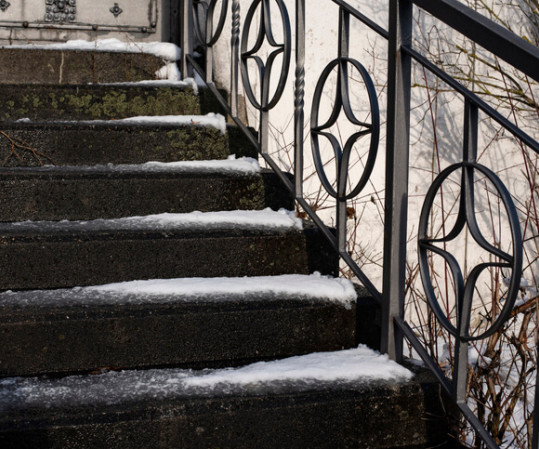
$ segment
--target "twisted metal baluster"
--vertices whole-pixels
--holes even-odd
[[[239,91],[238,93],[239,74],[238,70],[239,66],[240,31],[240,5],[239,0],[233,0],[232,5],[232,19],[231,42],[231,85],[230,89],[231,95],[231,113],[233,117],[238,117],[238,100]]]
[[[303,198],[303,172],[304,160],[303,156],[304,128],[305,83],[305,0],[296,0],[296,62],[295,79],[294,102],[294,147],[295,151],[294,180],[295,198]]]

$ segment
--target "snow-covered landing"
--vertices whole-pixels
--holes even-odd
[[[164,59],[168,61],[178,61],[181,57],[181,49],[173,43],[153,42],[124,42],[114,38],[107,39],[99,39],[94,41],[78,40],[69,40],[63,43],[35,44],[26,44],[4,45],[0,48],[19,49],[59,50],[97,51],[106,52],[133,53],[139,53],[150,54]]]
[[[46,165],[39,167],[0,167],[0,173],[5,172],[61,172],[63,173],[72,171],[77,173],[84,172],[96,173],[100,172],[145,173],[218,173],[245,174],[255,174],[261,172],[261,168],[257,160],[247,157],[236,158],[234,154],[223,160],[191,161],[163,162],[152,161],[141,164],[108,164],[67,166],[60,166]]]
[[[140,116],[132,117],[116,120],[94,120],[72,121],[58,121],[54,123],[67,124],[94,125],[104,124],[115,125],[160,125],[187,126],[208,127],[217,129],[224,135],[226,132],[226,120],[221,114],[209,113],[205,115],[152,116]],[[23,123],[32,123],[32,120],[28,118],[23,118],[16,121]]]
[[[310,275],[291,275],[227,278],[185,278],[132,281],[87,287],[34,292],[0,292],[0,306],[33,307],[103,305],[148,304],[160,304],[190,302],[197,302],[258,301],[285,300],[289,299],[341,303],[348,309],[357,297],[353,284],[349,280],[324,276],[318,273]]]
[[[170,213],[142,216],[125,217],[114,219],[99,219],[87,221],[29,221],[6,223],[0,225],[2,232],[32,231],[41,232],[91,232],[114,231],[168,231],[186,229],[261,229],[282,230],[302,229],[302,220],[297,218],[294,212],[282,209],[276,212],[267,207],[266,209],[256,211],[246,210],[210,212]]]
[[[410,371],[365,346],[361,345],[354,349],[324,353],[317,353],[269,362],[261,362],[238,368],[199,371],[176,369],[112,372],[91,376],[72,376],[61,379],[11,378],[0,379],[0,411],[6,411],[14,407],[28,407],[45,408],[84,405],[110,405],[152,399],[158,399],[237,394],[263,394],[294,391],[307,391],[319,387],[329,386],[336,388],[383,381],[408,381],[414,376]]]

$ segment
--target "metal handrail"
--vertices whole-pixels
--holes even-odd
[[[305,81],[305,34],[306,0],[295,0],[294,161],[293,181],[283,172],[269,154],[269,113],[281,100],[292,62],[292,28],[285,0],[252,0],[245,19],[245,30],[241,28],[239,0],[222,0],[215,27],[213,17],[219,0],[180,0],[182,13],[182,50],[181,69],[184,76],[197,72],[216,96],[229,115],[319,228],[354,274],[382,307],[382,350],[399,362],[403,356],[403,343],[405,338],[433,371],[487,447],[494,449],[498,446],[466,404],[466,381],[469,341],[484,338],[499,330],[512,309],[518,293],[522,264],[522,239],[516,210],[509,193],[497,175],[477,162],[478,111],[485,113],[538,154],[539,143],[504,117],[476,95],[414,49],[412,43],[412,13],[415,5],[462,34],[533,79],[539,82],[539,49],[455,0],[390,0],[388,31],[344,0],[327,0],[339,7],[339,44],[336,58],[323,68],[315,91],[309,127],[316,171],[326,192],[336,200],[336,233],[325,225],[303,196]],[[406,274],[411,69],[413,59],[464,97],[463,161],[449,167],[437,176],[427,194],[420,220],[418,243],[421,277],[428,302],[439,322],[456,340],[455,366],[452,379],[447,379],[423,347],[404,317],[404,301]],[[380,293],[347,251],[346,216],[348,202],[363,190],[372,172],[378,148],[380,121],[375,87],[366,69],[349,55],[350,20],[358,20],[388,41],[388,82],[383,289]],[[509,291],[500,315],[491,327],[480,336],[470,336],[469,327],[473,289],[481,271],[493,266],[504,267],[511,271]],[[477,171],[486,177],[498,192],[508,217],[512,239],[512,254],[494,248],[481,233],[474,214],[474,175]],[[452,230],[441,239],[429,239],[427,231],[428,218],[436,192],[451,173],[461,171],[461,191],[458,217]],[[465,280],[455,257],[437,247],[436,243],[451,241],[465,226],[469,227],[472,238],[485,250],[499,258],[501,262],[477,265]],[[434,252],[445,259],[455,280],[455,295],[458,308],[457,326],[452,325],[440,308],[431,284],[428,263],[428,252]],[[219,92],[214,83],[212,70],[214,46],[222,36],[223,25],[228,13],[232,23],[230,40],[231,54],[230,104]],[[352,66],[360,74],[369,96],[371,123],[362,122],[355,115],[350,101],[349,72]],[[364,135],[370,135],[370,147],[363,174],[353,189],[348,190],[348,169],[350,154],[355,142]],[[258,135],[252,134],[237,114],[240,78],[249,102],[259,113]],[[320,123],[318,109],[328,75],[334,70],[338,72],[336,96],[331,115],[325,123]],[[336,188],[329,182],[319,149],[318,139],[326,139],[334,153],[337,166]],[[358,129],[343,146],[329,131],[342,113]],[[193,29],[205,49],[206,70],[202,69],[193,55]],[[275,60],[280,54],[283,61],[276,90],[270,93],[270,81]],[[270,6],[277,6],[283,38],[281,43],[276,40]],[[247,65],[250,60],[256,64],[260,96],[255,93]],[[264,60],[257,55],[264,41],[268,42],[273,52]],[[539,425],[534,425],[533,448],[538,449]],[[257,33],[254,45],[248,46],[249,31],[254,28]],[[200,19],[204,10],[210,14]]]

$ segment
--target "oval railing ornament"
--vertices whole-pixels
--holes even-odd
[[[214,30],[213,24],[214,22],[214,16],[218,2],[218,0],[212,0],[208,2],[200,0],[193,1],[194,21],[194,28],[197,39],[207,47],[212,47],[219,39],[222,33],[227,15],[228,5],[228,0],[222,0],[217,25]],[[200,26],[204,23],[204,29]]]
[[[420,218],[418,241],[418,250],[421,279],[428,302],[441,325],[453,336],[463,342],[480,340],[488,337],[499,330],[511,312],[518,295],[522,270],[522,237],[517,212],[508,190],[496,174],[486,167],[476,162],[467,161],[451,165],[438,175],[427,193]],[[488,179],[500,197],[507,215],[507,219],[511,232],[513,254],[509,254],[488,242],[481,232],[474,211],[474,171],[478,171]],[[473,296],[477,281],[483,271],[494,267],[511,269],[511,278],[505,300],[497,317],[489,327],[478,335],[471,335],[469,327],[473,304]],[[436,195],[444,182],[450,175],[459,169],[463,170],[461,186],[461,196],[457,218],[453,227],[446,235],[440,238],[428,238],[429,219]],[[472,269],[466,279],[458,263],[453,255],[434,244],[437,243],[447,243],[458,237],[466,225],[472,238],[481,248],[501,261],[480,263]],[[431,277],[428,252],[432,252],[442,257],[448,265],[453,278],[454,289],[457,311],[457,324],[453,325],[437,299]]]
[[[330,196],[339,200],[350,200],[359,194],[367,183],[374,167],[379,143],[379,107],[374,84],[366,69],[356,60],[348,58],[337,58],[328,64],[322,73],[316,86],[311,115],[311,127],[312,149],[316,170],[325,189]],[[357,118],[351,106],[348,65],[352,66],[359,72],[366,88],[369,100],[371,123],[365,123]],[[349,176],[349,163],[352,150],[356,142],[362,137],[371,134],[367,160],[361,178],[350,192],[346,192]],[[323,93],[330,74],[337,67],[338,73],[335,100],[328,120],[324,124],[319,124],[320,106]],[[343,149],[334,135],[326,131],[336,124],[342,110],[350,123],[364,129],[352,134],[347,140]],[[334,189],[329,180],[322,159],[319,138],[325,137],[330,143],[334,153],[336,166],[337,189]]]
[[[283,43],[278,43],[274,35],[271,12],[271,0],[255,0],[251,5],[246,16],[243,33],[241,39],[241,73],[246,95],[253,106],[260,111],[268,111],[275,107],[283,94],[290,67],[291,55],[291,31],[288,13],[283,0],[274,0],[278,8],[281,20],[283,33]],[[277,86],[272,96],[270,93],[270,82],[275,61],[280,54],[283,58],[282,65]],[[248,61],[254,61],[257,69],[260,89],[260,99],[256,98],[249,73]],[[255,42],[249,49],[249,35],[256,14],[259,7],[259,25]],[[271,48],[275,48],[264,61],[257,55],[266,41]]]

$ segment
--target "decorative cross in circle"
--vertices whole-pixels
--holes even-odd
[[[118,3],[114,3],[114,6],[110,8],[110,11],[114,16],[116,18],[124,11],[119,7]]]
[[[3,13],[4,12],[9,8],[10,4],[11,3],[5,0],[1,0],[0,3],[0,9]]]

